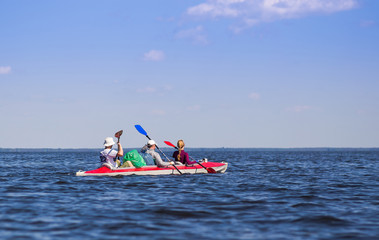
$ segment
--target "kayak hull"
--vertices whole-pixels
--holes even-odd
[[[76,172],[76,176],[108,176],[131,175],[172,175],[172,174],[176,175],[180,174],[176,169],[176,168],[172,166],[164,167],[150,166],[146,166],[139,168],[130,167],[126,168],[115,168],[108,164],[104,164],[97,169],[88,171],[84,171],[80,170],[81,171]],[[193,166],[176,165],[176,166],[182,174],[194,174],[209,173],[206,169],[197,164]],[[211,172],[224,173],[228,167],[228,163],[224,162],[219,163],[217,162],[205,162],[201,164],[206,168],[210,168],[215,170]]]

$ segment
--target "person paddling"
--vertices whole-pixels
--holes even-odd
[[[184,151],[185,144],[183,140],[178,140],[177,145],[178,151],[175,151],[173,154],[173,158],[177,161],[188,166],[197,163],[196,161],[191,161],[189,158],[189,157],[188,153]]]
[[[154,140],[149,140],[145,146],[141,149],[141,153],[144,154],[150,154],[153,159],[156,165],[159,167],[164,167],[175,164],[172,161],[168,162],[164,162],[159,154],[160,153],[155,152],[156,146],[156,144]],[[150,165],[155,164],[151,162],[150,163],[149,159],[146,158],[145,160],[147,164],[148,165]]]
[[[100,161],[103,163],[108,163],[112,165],[114,167],[118,167],[118,166],[115,160],[117,156],[118,157],[122,157],[123,155],[123,149],[120,142],[117,143],[118,147],[118,151],[112,149],[112,147],[115,143],[112,137],[106,137],[104,141],[104,145],[105,149],[104,150],[100,152]]]

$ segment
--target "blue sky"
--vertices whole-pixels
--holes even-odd
[[[126,131],[121,140],[125,147],[140,147],[147,139],[133,128],[139,123],[162,147],[164,139],[174,142],[184,138],[187,147],[379,147],[379,30],[379,2],[371,0],[229,0],[105,1],[89,0],[43,1],[1,0],[0,5],[0,148],[34,147],[63,148],[100,148],[104,138],[121,129]]]

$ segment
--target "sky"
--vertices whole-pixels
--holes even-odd
[[[162,1],[78,0],[0,0],[0,148],[101,148],[105,137],[112,136],[119,130],[125,130],[120,140],[125,148],[136,148],[146,143],[147,138],[136,131],[134,124],[140,124],[162,148],[165,141],[184,140],[187,147],[278,148],[309,147],[379,147],[379,9],[379,0],[168,0]]]

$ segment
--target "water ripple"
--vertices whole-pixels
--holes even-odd
[[[377,239],[379,235],[377,220],[379,213],[379,153],[366,151],[268,151],[246,150],[211,150],[191,149],[191,155],[195,158],[206,158],[219,161],[229,161],[230,166],[226,174],[216,174],[161,176],[78,177],[74,173],[80,169],[95,169],[98,165],[96,151],[18,152],[7,152],[0,155],[5,171],[0,171],[0,224],[0,233],[3,239],[188,239]]]

